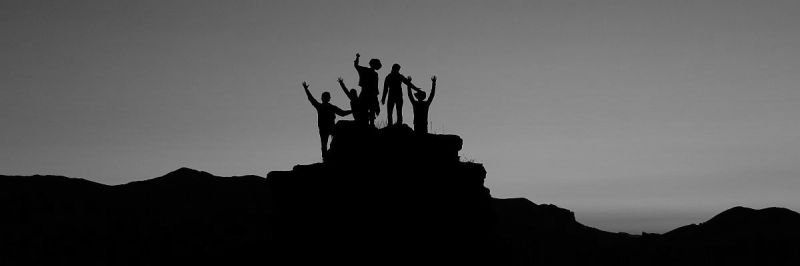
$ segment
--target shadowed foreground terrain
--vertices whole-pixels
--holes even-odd
[[[684,226],[664,234],[634,235],[604,232],[578,223],[571,211],[551,205],[537,205],[525,199],[494,199],[484,184],[486,173],[481,164],[459,161],[462,138],[452,135],[417,135],[404,126],[376,130],[361,128],[346,122],[339,122],[325,163],[295,166],[292,171],[274,171],[265,176],[218,177],[204,172],[182,168],[158,178],[115,186],[107,186],[80,179],[55,176],[0,176],[0,257],[5,265],[46,265],[69,264],[95,265],[226,264],[328,264],[336,262],[377,265],[398,264],[573,265],[726,265],[733,264],[792,265],[800,260],[800,214],[784,208],[750,209],[736,206],[701,224]]]

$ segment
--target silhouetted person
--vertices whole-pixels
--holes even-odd
[[[365,125],[368,123],[366,117],[366,113],[363,109],[360,103],[356,89],[348,89],[344,83],[342,78],[340,76],[337,80],[342,90],[347,96],[350,101],[350,105],[353,117],[356,123],[360,125]]]
[[[376,59],[371,59],[369,62],[369,68],[360,66],[359,64],[360,54],[357,53],[354,61],[354,65],[359,75],[359,81],[358,85],[362,88],[360,96],[360,104],[366,111],[366,115],[369,125],[374,126],[374,121],[376,117],[380,112],[380,108],[377,97],[379,93],[378,85],[379,79],[377,71],[382,67],[380,60]]]
[[[408,87],[420,92],[420,89],[413,85],[406,77],[399,73],[400,68],[401,68],[399,64],[394,64],[390,74],[385,77],[384,88],[381,103],[386,105],[386,99],[388,95],[389,101],[387,107],[387,114],[388,122],[387,126],[393,126],[393,118],[392,116],[395,105],[397,110],[397,124],[403,124],[402,108],[403,104],[402,89],[402,84],[405,83]]]
[[[329,92],[323,92],[321,97],[322,103],[319,103],[312,95],[308,89],[309,85],[305,82],[302,83],[308,99],[315,108],[318,115],[318,124],[321,143],[321,152],[324,160],[326,158],[328,138],[332,133],[334,128],[336,115],[345,116],[351,113],[351,110],[345,111],[336,106],[329,103],[331,97]]]
[[[436,76],[431,77],[432,84],[431,93],[430,97],[426,101],[426,94],[424,91],[420,90],[413,95],[416,96],[416,100],[412,96],[411,87],[407,88],[408,94],[409,99],[412,104],[414,113],[414,131],[418,133],[428,133],[427,128],[428,113],[430,105],[435,95],[436,89]],[[409,81],[412,77],[408,77]]]

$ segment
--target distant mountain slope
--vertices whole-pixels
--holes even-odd
[[[93,265],[146,265],[176,263],[227,262],[244,262],[269,252],[263,248],[271,246],[269,219],[270,212],[264,179],[260,177],[217,177],[206,173],[183,168],[159,178],[115,186],[106,186],[80,179],[46,176],[16,177],[0,176],[0,208],[3,214],[0,220],[0,255],[3,265],[51,265],[68,264]]]
[[[675,240],[684,239],[711,238],[723,239],[728,238],[757,237],[777,237],[800,233],[800,214],[791,210],[784,208],[772,207],[759,210],[738,206],[720,213],[709,220],[698,225],[691,225],[682,227],[666,233],[663,235]]]
[[[757,210],[744,207],[734,207],[719,214],[704,223],[684,226],[664,234],[658,245],[663,249],[668,249],[669,253],[662,256],[676,257],[676,263],[688,263],[692,261],[702,261],[708,264],[720,265],[724,264],[731,265],[796,265],[800,260],[800,214],[791,210],[783,208],[768,208]]]

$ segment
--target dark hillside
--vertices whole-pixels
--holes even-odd
[[[54,176],[0,176],[0,257],[3,265],[44,265],[73,264],[88,265],[279,264],[356,264],[369,265],[404,264],[567,265],[794,265],[800,258],[800,214],[787,209],[771,208],[759,210],[737,207],[724,212],[701,224],[681,227],[663,235],[647,234],[640,236],[606,232],[579,224],[571,211],[552,205],[536,204],[524,199],[494,199],[484,184],[487,173],[481,164],[461,161],[458,154],[464,142],[456,135],[418,135],[405,126],[380,129],[364,128],[343,121],[338,124],[330,152],[323,163],[296,166],[290,171],[273,171],[265,178],[256,176],[220,177],[196,170],[181,168],[162,177],[115,186],[108,186],[79,179]]]

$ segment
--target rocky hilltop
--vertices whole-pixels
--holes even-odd
[[[800,214],[787,209],[773,208],[759,210],[737,207],[722,213],[703,224],[685,226],[664,234],[632,235],[606,232],[579,224],[571,211],[552,205],[535,204],[525,199],[495,199],[484,185],[486,172],[481,164],[461,161],[458,154],[463,144],[462,139],[454,135],[418,135],[406,126],[375,129],[339,122],[329,153],[322,163],[295,166],[291,171],[272,171],[265,176],[220,177],[196,170],[181,168],[162,177],[115,186],[107,186],[80,179],[52,176],[0,176],[0,256],[4,265],[36,265],[79,264],[88,265],[246,264],[326,264],[339,263],[376,265],[397,264],[580,265],[700,265],[756,264],[792,265],[798,261]]]
[[[284,225],[282,242],[290,243],[290,251],[299,251],[298,258],[315,260],[319,258],[299,255],[309,252],[326,254],[327,258],[343,257],[350,261],[370,262],[380,258],[405,259],[410,263],[422,258],[448,260],[459,258],[479,259],[489,247],[489,232],[493,224],[492,201],[489,191],[483,184],[486,174],[481,164],[460,162],[458,155],[462,141],[457,135],[418,135],[405,126],[380,129],[360,128],[353,124],[339,122],[329,153],[324,163],[296,166],[292,171],[268,173],[267,180]]]

